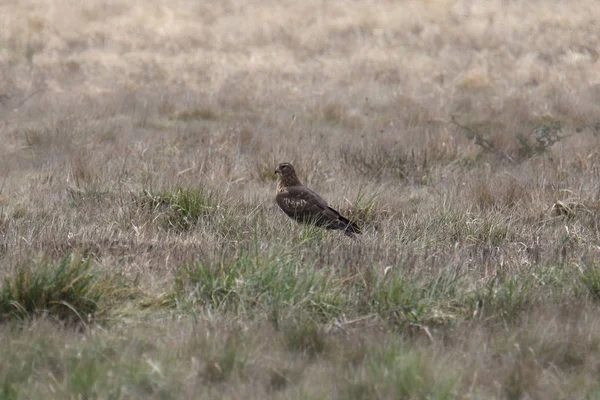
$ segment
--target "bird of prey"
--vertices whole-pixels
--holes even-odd
[[[341,230],[349,237],[356,239],[355,234],[360,234],[361,230],[357,225],[341,215],[338,211],[328,206],[325,200],[316,193],[302,185],[297,176],[293,166],[289,163],[280,163],[274,173],[280,175],[277,187],[276,201],[280,208],[291,218],[302,223],[310,223],[331,230]]]

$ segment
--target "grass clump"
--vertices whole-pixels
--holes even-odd
[[[194,226],[203,218],[211,215],[219,206],[218,200],[214,192],[201,185],[194,188],[177,187],[170,191],[166,191],[156,194],[145,190],[140,202],[142,206],[151,209],[153,213],[158,213],[156,221],[166,229],[189,230]]]
[[[467,291],[463,277],[453,268],[448,268],[433,275],[426,274],[419,276],[412,276],[399,270],[391,270],[387,275],[369,279],[365,289],[368,311],[375,312],[382,318],[399,325],[412,324],[420,325],[424,324],[431,325],[447,324],[463,313]]]
[[[96,276],[90,269],[90,260],[81,258],[74,255],[66,255],[57,264],[44,260],[18,266],[14,274],[6,277],[0,289],[0,322],[12,319],[30,319],[40,315],[47,315],[62,321],[83,321],[96,312],[101,294],[94,285]]]
[[[572,298],[576,287],[575,279],[563,264],[550,264],[548,265],[539,265],[527,271],[512,275],[500,273],[480,285],[475,291],[473,297],[474,315],[478,318],[487,318],[491,317],[498,318],[504,322],[512,324],[519,320],[523,313],[529,311],[537,305],[559,304],[566,299]]]
[[[386,211],[379,211],[375,205],[375,201],[379,193],[368,194],[366,189],[363,187],[359,187],[355,198],[349,207],[341,210],[342,214],[360,226],[365,226],[367,223],[371,223],[374,218],[380,216],[376,214],[384,215]]]
[[[477,311],[480,315],[500,317],[503,321],[514,322],[520,314],[531,306],[532,300],[532,279],[525,276],[512,276],[504,278],[498,277],[491,280],[475,295]]]
[[[274,318],[273,322],[277,324],[282,311],[306,311],[316,319],[326,320],[338,314],[343,300],[340,291],[340,282],[328,276],[325,270],[319,271],[312,269],[299,270],[291,257],[286,254],[274,254],[261,258],[244,251],[231,259],[214,262],[206,262],[198,261],[192,264],[184,264],[179,268],[176,279],[175,290],[177,301],[182,306],[199,306],[213,310],[236,312],[242,314],[256,310],[263,310]]]
[[[591,265],[587,265],[580,271],[579,276],[581,281],[588,290],[593,299],[600,302],[600,267],[595,263]]]
[[[461,376],[456,370],[449,368],[430,354],[424,352],[417,348],[410,348],[401,342],[396,341],[376,346],[372,346],[364,362],[359,367],[354,369],[342,390],[344,398],[361,399],[384,398],[392,398],[451,399],[456,398],[456,391],[461,387]]]
[[[299,234],[299,240],[304,243],[313,244],[321,242],[324,238],[326,234],[326,230],[312,223],[308,223],[301,225],[302,229]]]

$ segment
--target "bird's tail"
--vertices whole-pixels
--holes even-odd
[[[359,226],[355,223],[343,217],[339,218],[343,224],[341,228],[346,235],[354,239],[356,239],[356,234],[360,234],[363,232],[362,231]]]
[[[362,232],[359,226],[355,223],[342,216],[339,212],[329,206],[329,210],[334,213],[337,219],[330,222],[334,222],[330,224],[325,228],[332,229],[341,230],[348,236],[356,240],[356,234],[361,234]]]

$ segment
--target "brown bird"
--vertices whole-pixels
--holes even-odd
[[[277,189],[276,201],[279,206],[288,216],[297,221],[303,223],[310,223],[331,230],[341,230],[349,237],[356,239],[355,234],[360,234],[361,230],[357,225],[341,215],[334,209],[328,206],[325,200],[316,193],[302,185],[297,176],[293,167],[290,163],[280,163],[275,171],[275,174],[280,174]]]

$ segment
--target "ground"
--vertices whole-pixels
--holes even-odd
[[[600,397],[600,49],[597,1],[520,0],[294,1],[88,0],[5,0],[0,3],[0,341],[0,397],[10,399],[63,398],[237,398],[584,399]],[[275,206],[275,166],[292,161],[302,182],[364,228],[360,241],[292,222]]]

